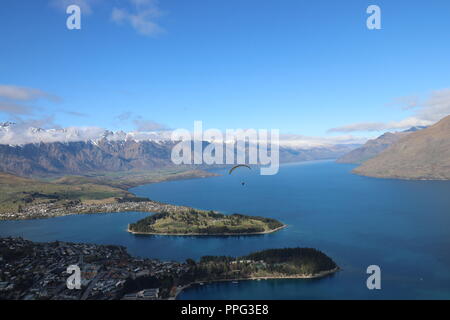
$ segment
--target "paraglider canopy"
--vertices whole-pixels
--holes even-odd
[[[251,170],[251,167],[250,166],[241,164],[242,165],[237,165],[230,169],[229,174],[231,175],[234,170],[241,167],[245,167]]]

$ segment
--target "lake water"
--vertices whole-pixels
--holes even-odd
[[[204,209],[213,209],[228,213],[239,213],[272,217],[287,224],[288,228],[274,234],[242,237],[190,237],[136,236],[125,232],[127,224],[149,215],[149,213],[130,213],[69,216],[42,220],[0,222],[0,236],[19,236],[36,241],[51,241],[55,240],[104,244],[114,244],[126,246],[132,255],[181,261],[187,258],[197,259],[203,255],[227,255],[236,256],[267,248],[312,247],[319,249],[334,259],[343,270],[324,279],[250,281],[197,286],[184,291],[178,299],[450,299],[450,181],[410,181],[375,179],[350,174],[352,166],[323,161],[299,164],[282,166],[277,176],[260,176],[258,170],[239,169],[231,176],[224,170],[218,172],[224,174],[219,177],[168,182],[138,187],[130,190],[140,196],[145,196],[154,200]],[[382,290],[369,291],[366,286],[366,270],[369,265],[379,265],[382,271]]]

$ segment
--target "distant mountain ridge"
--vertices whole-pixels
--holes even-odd
[[[427,179],[446,180],[450,179],[450,116],[447,117],[430,127],[409,134],[399,140],[377,156],[365,162],[359,167],[354,170],[355,173],[368,176],[384,178],[415,179]]]
[[[108,141],[104,139],[97,142],[73,142],[63,143],[59,142],[51,143],[28,144],[21,146],[0,145],[0,171],[23,176],[58,174],[82,174],[90,172],[126,171],[136,169],[149,170],[166,166],[170,164],[170,156],[171,146],[167,144],[160,144],[149,141],[144,142],[126,141]]]
[[[136,141],[132,140],[122,141],[110,141],[106,139],[98,141],[90,141],[42,143],[37,143],[14,146],[0,144],[0,171],[21,176],[38,176],[72,174],[81,175],[94,172],[111,172],[135,170],[151,170],[174,166],[171,160],[171,151],[176,142]],[[355,145],[338,145],[326,147],[319,147],[308,149],[280,148],[280,162],[291,162],[317,160],[335,159],[356,147]],[[196,168],[212,168],[204,166],[196,166]]]
[[[4,144],[13,146],[30,144],[35,143],[48,143],[59,142],[63,143],[74,142],[96,142],[105,139],[109,141],[143,141],[164,142],[171,141],[171,136],[172,132],[167,130],[160,131],[138,132],[129,132],[119,131],[115,132],[96,127],[74,127],[46,129],[13,123],[14,122],[0,122],[0,144]]]
[[[353,150],[339,158],[335,162],[340,163],[361,164],[366,161],[377,156],[389,147],[398,141],[402,138],[412,133],[428,128],[424,126],[417,126],[401,132],[387,132],[375,139],[369,140],[362,146]]]
[[[367,141],[364,145],[358,148],[353,150],[339,158],[337,160],[338,163],[363,164],[362,163],[376,156],[403,137],[409,134],[409,132],[402,132],[392,133],[388,132],[375,139]]]
[[[39,128],[21,128],[13,123],[0,123],[0,171],[26,177],[35,176],[64,175],[68,174],[79,175],[98,172],[136,171],[141,170],[145,171],[174,166],[171,160],[172,149],[176,142],[171,141],[171,131],[153,132],[131,132],[127,133],[122,131],[115,132],[94,128],[43,129]],[[335,159],[361,145],[347,144],[304,146],[297,146],[289,140],[287,145],[280,145],[280,162],[295,162],[317,160]],[[212,168],[205,166],[196,166],[191,168],[202,169]],[[210,143],[203,141],[204,146]]]
[[[325,146],[321,147],[307,148],[280,147],[280,162],[285,163],[289,163],[303,161],[326,160],[333,160],[338,158],[344,155],[361,146],[360,144],[337,144],[335,145]]]

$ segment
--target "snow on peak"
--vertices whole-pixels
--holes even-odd
[[[97,145],[101,141],[132,141],[137,142],[150,141],[156,143],[161,144],[171,141],[172,131],[168,130],[158,131],[148,131],[144,132],[138,131],[127,132],[121,131],[112,131],[97,127],[74,127],[45,129],[37,127],[31,127],[24,124],[17,124],[9,122],[0,123],[0,144],[13,145],[22,145],[34,143],[73,142],[83,141],[92,143]],[[280,134],[279,146],[294,149],[308,149],[320,147],[327,147],[338,144],[360,144],[366,142],[367,139],[349,135],[333,137],[312,137],[300,135],[288,134]],[[230,141],[223,140],[228,144]]]
[[[96,143],[101,140],[114,141],[127,141],[131,140],[138,141],[151,141],[160,142],[168,140],[171,136],[171,132],[166,131],[156,132],[133,132],[127,133],[123,131],[119,131],[115,132],[96,127],[76,127],[58,128],[46,129],[27,126],[10,122],[0,123],[0,144],[15,145],[23,145],[33,143],[72,142],[83,141]]]

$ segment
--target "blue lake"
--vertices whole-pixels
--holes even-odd
[[[273,217],[287,224],[288,228],[274,234],[244,237],[191,237],[135,236],[125,232],[127,224],[145,217],[150,213],[133,213],[78,215],[40,220],[0,222],[0,236],[19,236],[36,241],[51,241],[55,240],[104,244],[114,244],[126,246],[132,255],[181,261],[187,258],[197,259],[203,255],[242,255],[265,248],[312,247],[319,249],[334,259],[343,270],[332,276],[313,280],[277,280],[222,283],[193,287],[183,292],[178,299],[431,299],[450,299],[450,181],[410,181],[375,179],[350,174],[353,166],[324,161],[281,166],[278,176],[260,176],[258,170],[239,169],[231,176],[224,170],[218,172],[224,174],[219,177],[168,182],[137,187],[131,192],[159,201],[219,211]],[[366,286],[368,265],[379,265],[382,271],[382,290],[370,291]]]

